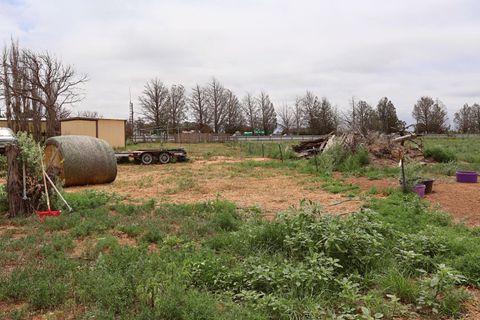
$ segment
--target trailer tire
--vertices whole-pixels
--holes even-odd
[[[169,153],[163,152],[164,153],[160,153],[158,159],[159,159],[159,163],[164,164],[166,164],[170,162],[171,161],[171,157]]]
[[[149,165],[153,163],[153,155],[150,153],[143,153],[140,158],[142,164],[147,165]]]

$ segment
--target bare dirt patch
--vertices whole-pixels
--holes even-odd
[[[27,305],[26,303],[20,302],[12,302],[0,301],[0,315],[1,317],[2,313],[13,312],[11,311],[22,309],[26,307]]]
[[[123,246],[136,246],[137,244],[137,242],[135,238],[132,238],[127,235],[127,234],[121,232],[117,232],[112,235],[115,236],[119,244]]]
[[[386,190],[393,188],[398,188],[399,186],[398,180],[394,179],[371,180],[365,177],[348,177],[346,180],[347,182],[358,186],[363,191],[368,191],[373,188],[377,189],[377,191],[381,193]]]
[[[434,183],[434,193],[427,195],[426,199],[433,204],[437,204],[445,211],[453,215],[456,222],[463,222],[467,225],[474,226],[480,226],[480,184],[475,184],[457,183],[454,182],[450,183]]]
[[[452,180],[446,180],[438,181],[434,181],[433,192],[424,198],[434,206],[438,206],[442,210],[451,214],[456,222],[462,222],[470,226],[480,226],[480,184],[473,184],[457,183]],[[350,177],[346,180],[350,183],[357,185],[364,191],[368,191],[373,187],[377,189],[380,193],[384,190],[390,188],[399,188],[398,180],[394,179],[370,180],[364,177]]]
[[[80,240],[78,239],[74,239],[73,242],[74,242],[74,246],[72,251],[70,255],[71,258],[81,258],[84,254],[86,252],[88,245],[87,247],[86,240],[84,239]]]
[[[471,296],[471,298],[465,305],[465,313],[462,319],[467,320],[475,320],[480,319],[480,292],[478,289],[474,288],[467,288],[467,290]]]
[[[26,231],[22,228],[12,225],[0,225],[0,237],[2,237],[8,234],[10,234],[10,239],[13,240],[18,240],[23,238],[27,236],[27,235]]]
[[[119,166],[118,175],[116,181],[108,185],[67,188],[68,192],[90,189],[101,190],[112,192],[134,199],[155,199],[160,202],[185,203],[214,200],[218,198],[233,201],[241,207],[259,206],[269,215],[285,210],[292,206],[298,206],[302,200],[310,200],[320,204],[327,211],[334,214],[344,214],[358,211],[363,203],[359,200],[342,202],[348,198],[340,194],[333,194],[321,189],[321,186],[312,182],[306,182],[306,176],[292,171],[288,172],[284,169],[258,167],[245,169],[227,165],[244,161],[232,158],[217,158],[212,160],[203,160],[190,163],[183,163],[167,165],[137,166],[131,165]],[[264,158],[250,158],[249,161],[264,161]]]

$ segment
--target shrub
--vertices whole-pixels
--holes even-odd
[[[211,223],[216,230],[219,231],[234,231],[238,229],[239,221],[239,219],[235,212],[235,210],[228,210],[228,208],[226,208],[226,210],[219,211],[215,213],[214,214],[211,220]]]
[[[450,162],[456,160],[456,156],[450,151],[440,147],[436,146],[424,149],[424,156],[432,159],[438,162],[445,163]]]
[[[164,234],[159,230],[157,229],[151,228],[142,236],[141,240],[148,243],[158,243],[164,238]]]
[[[2,184],[1,186],[0,184],[0,212],[6,212],[8,209],[8,195],[6,191],[6,185]]]
[[[399,272],[398,270],[392,270],[385,275],[381,280],[381,284],[385,289],[387,293],[393,294],[399,298],[402,302],[409,303],[414,303],[417,299],[419,295],[419,287],[417,283],[412,279]]]
[[[0,155],[0,177],[6,177],[7,173],[7,161],[6,156],[2,155]]]
[[[84,209],[91,209],[103,206],[112,199],[112,195],[105,192],[90,190],[78,192],[72,193],[66,193],[64,196],[67,201],[75,211],[80,211]]]

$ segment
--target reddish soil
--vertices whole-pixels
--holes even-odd
[[[454,183],[444,183],[434,184],[434,192],[426,196],[426,199],[434,205],[438,204],[443,210],[453,215],[456,221],[465,223],[466,225],[475,226],[480,226],[480,184],[472,184],[458,183],[452,182]]]
[[[461,319],[466,320],[476,320],[480,319],[480,292],[478,289],[474,288],[467,288],[467,290],[470,294],[472,298],[472,299],[468,301],[465,305],[465,313]]]
[[[470,226],[480,226],[480,184],[470,184],[458,183],[451,180],[447,181],[434,181],[433,192],[424,198],[431,203],[433,207],[438,206],[441,210],[451,214],[456,222],[462,222]],[[362,190],[367,191],[374,187],[381,193],[384,190],[390,188],[398,188],[398,180],[394,179],[370,180],[364,177],[351,177],[347,179],[348,182],[359,186]]]
[[[393,179],[371,180],[365,177],[347,177],[346,182],[359,186],[362,191],[368,191],[373,188],[377,189],[377,193],[381,193],[386,190],[393,188],[398,188],[399,186],[398,180]]]
[[[92,186],[66,188],[67,193],[88,189],[102,190],[119,194],[134,200],[155,199],[159,202],[188,203],[213,200],[217,198],[224,199],[234,202],[241,207],[259,206],[265,211],[267,217],[273,217],[276,213],[298,205],[304,199],[319,203],[329,213],[342,215],[358,211],[364,202],[357,199],[348,201],[346,196],[339,194],[333,194],[323,190],[320,183],[307,181],[308,176],[295,173],[287,173],[282,169],[254,168],[238,173],[227,165],[243,161],[227,158],[218,158],[210,160],[203,160],[190,163],[174,165],[132,166],[134,165],[119,166],[117,178],[112,184]],[[189,183],[185,186],[177,185],[182,181]],[[266,159],[247,159],[253,161],[262,161]]]

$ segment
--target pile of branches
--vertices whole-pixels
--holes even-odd
[[[396,161],[405,156],[407,156],[412,159],[423,159],[423,147],[422,143],[415,140],[418,136],[414,133],[410,133],[402,135],[396,134],[388,134],[372,131],[366,134],[362,134],[357,132],[349,132],[338,135],[331,133],[314,140],[306,141],[292,147],[300,158],[310,158],[317,154],[325,152],[336,145],[340,145],[347,150],[354,152],[360,147],[365,148],[369,153],[371,157],[379,159],[388,159]]]
[[[8,166],[7,179],[7,185],[8,217],[14,217],[20,215],[28,215],[40,210],[45,209],[45,192],[43,180],[41,161],[44,155],[42,150],[34,140],[32,136],[20,131],[17,135],[17,144],[6,145],[6,153]],[[49,194],[53,202],[55,202],[55,196],[50,187]],[[55,180],[56,173],[49,172],[49,175]]]

